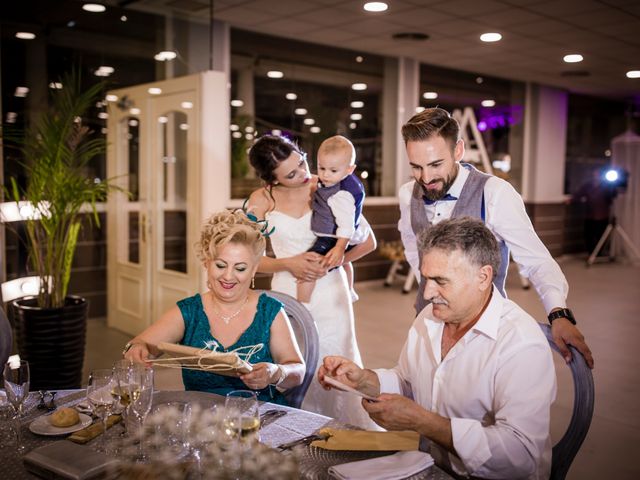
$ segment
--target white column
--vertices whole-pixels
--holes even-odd
[[[395,196],[400,186],[408,181],[411,175],[405,147],[401,134],[401,126],[415,113],[415,109],[419,104],[419,61],[407,58],[385,58],[383,93],[383,112],[382,139],[383,145],[382,166],[383,176],[381,190],[382,196]],[[395,172],[395,176],[390,175],[389,172]]]
[[[525,107],[522,196],[526,202],[537,203],[559,203],[564,201],[564,187],[568,102],[568,95],[566,91],[550,87],[533,84],[527,84]]]

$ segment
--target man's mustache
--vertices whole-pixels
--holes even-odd
[[[444,299],[440,297],[432,297],[426,300],[427,304],[442,305],[448,306],[448,302]]]

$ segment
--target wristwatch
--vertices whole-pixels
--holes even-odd
[[[123,358],[129,350],[135,345],[139,344],[139,342],[127,342],[122,352]]]
[[[573,314],[571,310],[567,308],[563,308],[549,314],[548,317],[549,322],[551,325],[555,319],[561,318],[565,318],[570,321],[574,325],[576,325],[576,321]]]

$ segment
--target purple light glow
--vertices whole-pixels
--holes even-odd
[[[477,125],[479,131],[485,131],[487,128],[487,123],[484,121],[479,121]]]

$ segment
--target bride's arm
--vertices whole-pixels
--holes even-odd
[[[345,254],[343,263],[349,262],[353,262],[374,251],[377,247],[377,241],[375,236],[373,230],[370,230],[370,233],[366,240],[362,243],[357,245],[353,248],[347,252]]]

